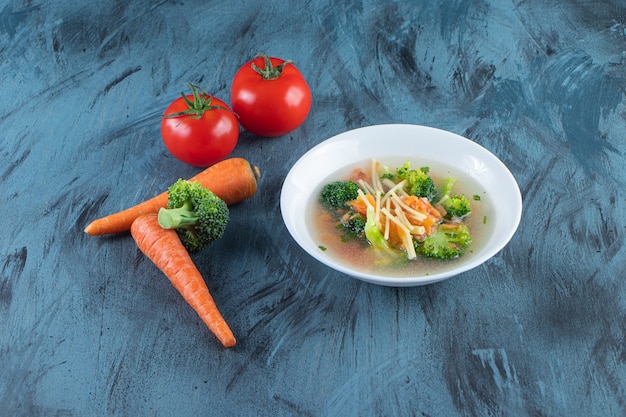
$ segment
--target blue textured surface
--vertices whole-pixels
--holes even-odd
[[[0,130],[1,134],[0,207],[0,414],[10,416],[250,415],[267,416],[626,416],[626,166],[626,6],[623,1],[305,1],[301,2],[215,1],[52,2],[4,1],[0,7]],[[510,168],[521,186],[525,206],[520,228],[508,246],[483,266],[447,281],[426,287],[400,289],[380,287],[352,280],[313,261],[293,242],[281,221],[278,207],[280,187],[291,165],[309,148],[340,131],[378,123],[421,123],[461,134],[488,148]],[[228,102],[230,82],[237,68],[259,50],[293,60],[307,78],[315,98],[311,114],[300,130],[283,137],[263,140],[244,132],[233,155],[247,158],[264,172],[256,197],[232,208],[232,221],[224,238],[195,259],[239,343],[234,349],[223,349],[161,274],[138,251],[129,235],[90,237],[82,232],[88,221],[129,206],[159,192],[176,179],[198,171],[171,158],[160,141],[159,118],[166,105],[193,81]]]

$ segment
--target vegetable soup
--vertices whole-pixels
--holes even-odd
[[[462,219],[462,224],[467,226],[471,235],[471,241],[461,256],[449,259],[437,259],[413,253],[413,259],[410,259],[410,251],[402,249],[395,251],[403,253],[403,262],[390,262],[381,256],[381,250],[370,243],[365,236],[347,237],[346,232],[338,220],[337,214],[320,203],[320,194],[325,185],[337,181],[346,181],[354,179],[355,172],[361,171],[371,178],[371,171],[377,170],[378,177],[385,168],[389,172],[393,172],[407,162],[407,157],[394,157],[379,161],[364,161],[346,167],[328,176],[313,195],[308,205],[310,222],[320,251],[349,267],[364,273],[374,273],[397,277],[427,276],[439,273],[472,261],[474,251],[485,245],[493,233],[494,215],[490,205],[491,198],[474,178],[451,166],[424,160],[408,160],[413,167],[427,167],[428,175],[437,186],[446,179],[454,178],[451,194],[465,195],[471,204],[471,212]],[[373,162],[377,164],[375,169]]]

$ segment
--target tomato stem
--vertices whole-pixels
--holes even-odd
[[[174,113],[163,116],[166,118],[188,117],[193,117],[197,119],[200,119],[206,111],[218,109],[229,111],[231,110],[221,105],[211,105],[213,97],[199,87],[189,83],[188,84],[192,92],[193,101],[189,99],[185,93],[180,93],[188,108],[181,112]]]
[[[251,65],[254,71],[255,71],[262,76],[264,80],[273,80],[278,78],[282,73],[284,67],[294,61],[287,60],[275,67],[273,66],[270,58],[264,53],[257,53],[253,58],[263,58],[265,63],[264,68],[259,68],[253,61]]]

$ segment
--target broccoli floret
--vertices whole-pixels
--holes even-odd
[[[335,181],[325,185],[322,189],[319,200],[323,206],[330,210],[344,209],[348,208],[347,202],[357,199],[359,187],[354,181]]]
[[[468,246],[471,242],[471,237],[469,229],[466,225],[460,224],[440,224],[434,233],[421,242],[416,242],[416,252],[421,255],[427,257],[441,259],[448,259],[457,258],[463,254]]]
[[[342,229],[344,232],[346,240],[359,237],[364,235],[366,220],[360,213],[350,210],[341,218],[341,222],[338,224],[338,228]]]
[[[196,252],[206,247],[213,241],[222,237],[229,219],[229,210],[225,202],[199,183],[180,179],[168,189],[168,199],[167,208],[160,209],[158,216],[159,223],[163,228],[176,230],[183,244],[189,252]]]
[[[407,182],[403,189],[409,194],[419,197],[424,197],[431,201],[437,194],[436,186],[433,180],[429,175],[429,167],[424,167],[417,169],[411,169],[410,163],[408,161],[401,167],[397,168],[395,174],[386,175],[396,182],[404,180]]]
[[[466,216],[466,215],[470,213],[471,209],[469,200],[463,195],[454,194],[445,199],[440,203],[445,210],[446,212],[445,219],[462,218]]]

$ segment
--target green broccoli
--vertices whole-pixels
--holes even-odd
[[[335,181],[325,185],[322,189],[319,200],[322,205],[329,210],[346,209],[348,208],[347,202],[357,199],[359,187],[354,181]]]
[[[359,237],[364,235],[366,220],[361,214],[350,209],[341,219],[340,223],[337,226],[338,229],[342,229],[344,231],[345,239],[346,240]]]
[[[389,173],[383,175],[383,176],[392,180],[397,183],[403,180],[407,182],[403,189],[409,194],[419,197],[424,197],[431,201],[437,194],[436,186],[433,180],[429,175],[429,167],[424,167],[417,169],[411,169],[410,162],[407,161],[402,167],[397,168],[395,174]]]
[[[457,258],[462,255],[471,242],[471,237],[469,229],[465,224],[440,224],[434,233],[421,242],[416,242],[415,245],[417,254],[427,257],[441,259],[448,259]]]
[[[441,202],[442,207],[445,209],[446,213],[445,218],[448,219],[458,218],[460,219],[464,217],[470,213],[471,209],[469,200],[463,195],[453,194],[455,195],[450,196]]]
[[[164,229],[175,229],[184,245],[189,252],[196,252],[206,247],[213,241],[222,237],[229,219],[229,210],[225,202],[197,182],[180,179],[168,189],[168,199],[167,208],[161,208],[158,214],[158,222]]]

